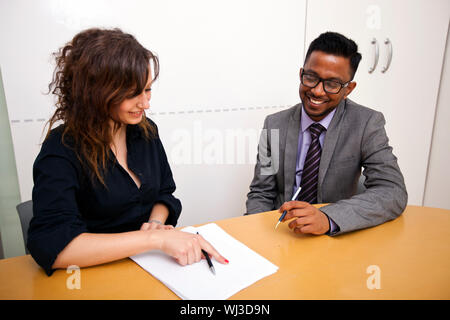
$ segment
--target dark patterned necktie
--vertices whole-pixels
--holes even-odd
[[[308,150],[303,168],[301,183],[302,188],[299,196],[299,200],[304,201],[310,203],[317,203],[317,191],[318,177],[319,167],[321,155],[322,150],[320,144],[319,137],[322,132],[326,130],[322,125],[318,123],[313,123],[309,128],[311,136],[311,143]]]

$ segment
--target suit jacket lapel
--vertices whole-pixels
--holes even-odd
[[[345,99],[340,102],[337,108],[335,113],[326,133],[323,147],[321,157],[318,178],[318,193],[317,195],[319,204],[322,201],[322,187],[323,180],[329,167],[330,162],[336,146],[337,141],[341,127],[341,120],[345,113],[346,99]]]
[[[295,179],[296,165],[298,149],[298,140],[300,127],[301,105],[302,104],[298,104],[296,109],[292,116],[290,117],[287,130],[285,147],[284,168],[284,175],[285,179],[284,188],[284,201],[289,201],[292,196]]]

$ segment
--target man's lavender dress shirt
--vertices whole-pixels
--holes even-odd
[[[301,124],[299,133],[298,144],[298,149],[296,167],[296,175],[294,189],[294,193],[300,185],[305,160],[308,149],[311,143],[311,135],[308,129],[311,124],[315,123],[306,113],[302,106],[301,113]],[[326,129],[328,129],[330,123],[335,113],[336,109],[331,112],[324,118],[318,122]],[[338,231],[339,228],[332,219],[327,216],[329,220],[330,224],[330,229],[328,234],[332,234]],[[326,131],[324,131],[319,135],[319,140],[321,147],[323,147]]]

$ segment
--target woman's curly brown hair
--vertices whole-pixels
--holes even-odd
[[[90,173],[92,179],[96,178],[105,186],[103,173],[110,155],[110,145],[112,141],[112,133],[110,121],[114,121],[116,129],[120,124],[111,118],[111,110],[126,99],[138,95],[145,89],[150,72],[150,61],[152,61],[154,74],[153,81],[159,76],[159,62],[157,57],[150,51],[144,48],[133,36],[118,29],[109,30],[93,28],[81,32],[57,52],[53,54],[56,61],[56,67],[54,71],[52,81],[49,85],[49,91],[57,97],[56,110],[48,122],[47,139],[54,124],[61,120],[64,124],[63,139],[67,135],[73,139],[76,154],[80,161]],[[144,116],[139,124],[147,139],[156,134],[156,130]]]

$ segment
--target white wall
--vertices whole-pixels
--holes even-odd
[[[449,126],[450,122],[450,42],[448,33],[447,40],[446,51],[444,65],[442,70],[442,74],[434,126],[433,137],[431,148],[426,187],[424,198],[424,205],[427,206],[450,209],[449,185],[450,179],[450,130]]]
[[[53,110],[53,98],[44,94],[51,79],[53,68],[51,54],[68,41],[79,31],[91,26],[118,27],[135,35],[141,43],[159,56],[161,64],[160,78],[153,87],[150,115],[158,124],[178,188],[176,194],[183,202],[181,225],[198,223],[241,215],[245,209],[245,199],[253,172],[258,132],[266,115],[298,103],[298,71],[303,53],[306,0],[214,1],[202,0],[186,1],[126,0],[39,0],[0,0],[0,65],[2,69],[22,202],[31,198],[33,162],[40,148],[43,127]],[[245,140],[233,139],[236,132],[248,130]]]

